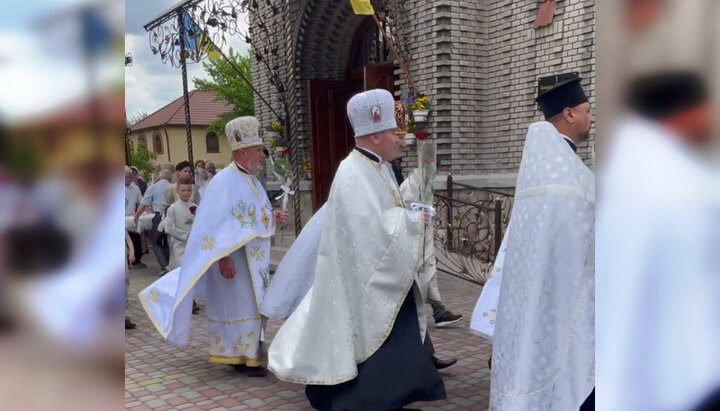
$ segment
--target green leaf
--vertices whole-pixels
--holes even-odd
[[[130,165],[136,167],[147,176],[152,175],[153,169],[153,162],[158,158],[155,154],[147,150],[146,146],[142,144],[138,144],[136,148],[132,141],[129,141]]]
[[[227,122],[237,117],[254,115],[254,99],[252,90],[233,67],[223,57],[214,61],[203,62],[203,67],[210,78],[209,80],[194,78],[193,82],[196,89],[213,92],[218,100],[224,100],[231,104],[232,109],[228,112],[221,115],[211,123],[209,129],[220,135],[224,135],[224,127]],[[230,48],[227,54],[228,58],[246,79],[252,81],[250,58],[248,55],[241,55]]]

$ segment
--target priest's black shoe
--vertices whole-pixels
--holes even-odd
[[[246,375],[250,377],[264,377],[267,375],[267,371],[265,368],[261,367],[246,367],[245,370]]]
[[[438,358],[434,356],[432,356],[432,360],[435,367],[435,368],[439,370],[447,368],[453,365],[457,362],[457,359],[452,358],[454,359],[443,360]]]

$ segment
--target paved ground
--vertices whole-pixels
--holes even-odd
[[[137,329],[126,331],[126,378],[125,405],[128,410],[186,410],[311,410],[304,394],[304,386],[280,382],[270,374],[265,378],[249,378],[228,366],[207,363],[207,336],[203,311],[195,316],[188,347],[180,349],[165,344],[146,316],[137,298],[138,292],[156,279],[157,264],[150,253],[142,258],[149,268],[131,271],[131,291],[128,306],[128,316],[137,323]],[[426,410],[486,410],[488,402],[490,379],[487,363],[490,353],[490,346],[487,340],[471,335],[468,330],[469,317],[480,291],[480,287],[441,273],[439,283],[444,302],[452,312],[464,314],[465,318],[453,328],[441,329],[429,328],[437,351],[442,356],[458,358],[458,363],[442,372],[447,392],[447,400],[430,403],[417,403],[412,406]],[[272,338],[280,325],[280,322],[269,322],[268,337]]]

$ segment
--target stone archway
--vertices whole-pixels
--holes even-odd
[[[363,42],[362,36],[372,32],[374,24],[367,16],[355,16],[347,2],[339,3],[333,0],[307,0],[294,3],[293,14],[298,17],[294,23],[293,34],[294,44],[292,56],[293,62],[293,95],[294,108],[291,115],[297,135],[301,136],[299,149],[310,156],[313,168],[313,206],[317,210],[326,200],[334,173],[339,163],[354,146],[352,131],[345,114],[346,101],[354,94],[365,89],[382,87],[394,91],[395,83],[393,62],[384,63],[389,53],[381,41]],[[380,45],[379,58],[369,58],[362,48],[373,42]],[[360,63],[351,55],[361,53]],[[381,38],[376,31],[376,37]]]
[[[339,3],[333,0],[305,0],[297,3],[299,17],[296,22],[293,34],[294,43],[292,59],[294,68],[293,79],[294,102],[297,108],[297,115],[293,115],[298,135],[304,136],[302,148],[309,148],[309,120],[307,116],[308,99],[307,90],[307,81],[312,79],[335,80],[342,80],[346,78],[347,72],[347,64],[354,35],[357,28],[363,22],[363,18],[353,14],[348,2]]]
[[[301,143],[301,150],[309,154],[313,170],[313,207],[316,211],[326,200],[333,177],[339,163],[355,145],[351,129],[345,115],[346,101],[356,92],[364,90],[363,81],[349,79],[348,63],[357,30],[363,23],[365,18],[353,14],[348,4],[339,7],[337,1],[327,0],[310,0],[305,3],[297,32],[294,57],[295,72],[294,99],[297,109],[293,117],[298,135],[305,137]]]

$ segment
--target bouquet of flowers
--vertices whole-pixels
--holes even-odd
[[[410,103],[409,107],[412,112],[413,121],[420,123],[426,122],[429,114],[430,103],[428,98],[425,96],[419,96]]]
[[[406,124],[408,133],[410,133],[414,134],[418,129],[417,125],[411,120],[407,120]]]
[[[415,134],[417,140],[418,158],[418,170],[417,170],[419,181],[418,203],[411,204],[411,210],[423,212],[431,217],[435,215],[435,210],[432,205],[434,193],[434,187],[433,183],[436,172],[436,145],[434,141],[428,140],[429,134],[424,130],[419,130]],[[425,271],[426,243],[428,233],[426,229],[423,233],[423,249],[422,270]]]
[[[312,166],[310,161],[308,158],[304,158],[301,160],[301,164],[300,164],[302,169],[306,174],[309,179],[312,177]]]
[[[269,127],[269,131],[277,133],[281,136],[284,132],[284,128],[280,123],[276,122],[272,122]]]
[[[274,149],[280,147],[285,147],[286,143],[284,135],[284,128],[281,123],[276,122],[272,122],[268,128],[268,133],[267,131],[266,137],[268,140],[268,144],[269,148]]]
[[[269,158],[271,162],[272,170],[273,175],[277,178],[280,183],[283,193],[275,199],[282,199],[282,210],[287,211],[289,196],[296,193],[290,189],[292,183],[293,171],[289,161],[289,157],[290,153],[288,148],[281,153],[280,158],[274,159],[272,155]]]
[[[421,96],[417,98],[410,104],[410,110],[414,111],[418,111],[429,110],[429,106],[430,106],[428,98],[425,96]]]

